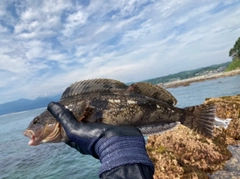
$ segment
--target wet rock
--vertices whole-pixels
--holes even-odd
[[[201,179],[213,177],[215,176],[215,171],[225,171],[222,169],[226,169],[226,162],[231,160],[231,167],[236,159],[237,158],[231,158],[232,154],[228,149],[229,144],[233,144],[237,147],[237,141],[240,137],[240,94],[239,96],[235,96],[216,98],[212,98],[206,99],[205,104],[213,103],[217,105],[216,114],[218,118],[223,119],[231,118],[232,119],[227,129],[223,128],[214,128],[214,137],[211,139],[203,136],[181,125],[170,131],[168,131],[161,135],[149,136],[147,144],[147,151],[155,166],[155,173],[154,178],[156,179],[160,178],[163,179],[182,178],[186,179],[191,178]],[[224,176],[228,178],[236,177],[236,170],[234,172]],[[235,168],[240,166],[236,164]],[[237,154],[233,153],[234,157]]]
[[[227,141],[228,144],[234,144],[236,140],[240,140],[240,95],[236,95],[238,96],[227,96],[216,98],[210,98],[206,99],[205,104],[215,104],[216,106],[216,116],[224,120],[229,118],[232,119],[228,127],[225,132],[228,138]]]
[[[156,171],[155,174],[155,178],[164,178],[168,179],[173,178],[208,178],[207,173],[212,172],[216,170],[222,169],[225,161],[231,157],[231,153],[227,150],[227,146],[216,140],[209,139],[202,136],[183,126],[178,126],[175,130],[167,132],[162,135],[149,137],[147,147],[148,152],[150,157],[154,163]]]
[[[217,171],[211,175],[209,175],[210,179],[227,179],[225,178],[232,179],[239,179],[240,177],[240,147],[236,146],[231,146],[231,144],[228,148],[229,150],[233,155],[233,157],[229,160],[226,163],[223,169],[224,170]]]

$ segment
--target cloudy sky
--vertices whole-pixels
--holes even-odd
[[[228,56],[228,52],[240,35],[240,0],[203,0],[199,1],[187,0],[68,0],[0,0],[0,103],[25,98],[33,99],[38,97],[59,94],[69,85],[76,81],[92,78],[112,78],[127,82],[139,81],[206,66],[232,60]]]

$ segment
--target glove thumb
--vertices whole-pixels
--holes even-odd
[[[67,133],[78,126],[79,124],[79,123],[71,112],[61,104],[57,102],[52,102],[50,103],[49,103],[47,108],[49,112],[50,112],[63,127]]]

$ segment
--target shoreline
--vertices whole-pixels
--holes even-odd
[[[236,69],[238,70],[235,70],[227,72],[223,72],[210,75],[206,75],[194,77],[186,79],[176,81],[160,84],[157,85],[161,85],[166,88],[176,88],[180,86],[188,86],[192,83],[194,82],[198,82],[214,79],[225,77],[234,76],[240,74],[240,69]]]

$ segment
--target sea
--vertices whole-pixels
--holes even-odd
[[[32,110],[9,114],[0,116],[0,179],[31,179],[35,178],[48,179],[64,179],[68,178],[75,179],[79,178],[88,179],[94,179],[98,178],[98,170],[100,166],[99,161],[90,156],[80,154],[79,152],[63,143],[51,144],[44,144],[37,146],[28,146],[29,139],[22,134],[32,119],[46,109],[44,108],[41,108]],[[193,83],[189,86],[173,88],[168,89],[176,98],[178,101],[177,107],[183,107],[201,104],[205,101],[205,98],[235,95],[240,94],[240,75],[228,77]],[[237,170],[237,177],[240,177],[240,171],[234,168],[229,171],[234,170],[235,174]]]

